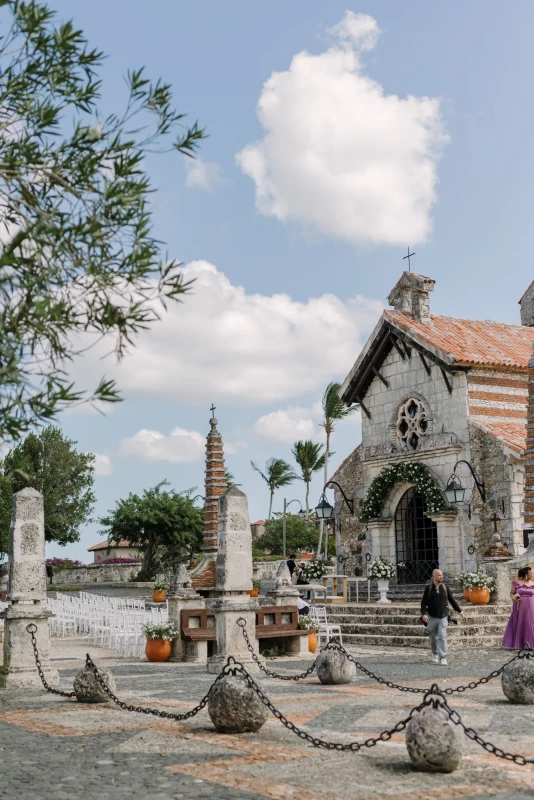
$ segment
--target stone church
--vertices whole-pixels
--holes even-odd
[[[369,562],[381,554],[396,565],[398,583],[425,583],[437,565],[450,577],[463,570],[475,570],[479,560],[493,554],[498,533],[507,551],[518,556],[526,546],[523,521],[528,366],[534,338],[534,281],[520,301],[521,325],[435,316],[430,313],[430,294],[434,290],[435,280],[406,271],[387,297],[391,309],[385,310],[339,391],[346,405],[359,404],[362,412],[362,441],[332,476],[353,504],[353,513],[336,487],[335,492],[336,517],[347,575],[364,575]],[[463,504],[449,505],[443,492],[454,471],[466,491]],[[476,487],[469,464],[480,483],[484,500]]]

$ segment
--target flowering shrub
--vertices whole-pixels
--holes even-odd
[[[302,630],[312,630],[319,631],[319,624],[316,619],[310,616],[306,615],[301,615],[299,618],[299,628]]]
[[[360,522],[365,522],[380,517],[384,503],[391,490],[395,484],[404,482],[413,484],[420,493],[424,496],[426,505],[426,513],[431,514],[445,510],[448,506],[442,491],[439,485],[428,467],[420,462],[403,462],[386,466],[372,482],[361,507],[359,517]]]
[[[394,577],[395,571],[394,565],[382,556],[380,556],[371,563],[368,572],[368,577],[377,580],[388,580]]]
[[[476,573],[465,571],[467,572],[459,572],[457,578],[459,583],[462,589],[472,589],[474,584],[473,585],[473,581],[476,577]]]
[[[168,641],[170,641],[180,635],[178,630],[177,630],[172,622],[165,625],[160,625],[148,623],[143,626],[143,632],[147,639],[162,639]]]
[[[108,558],[100,561],[95,564],[90,565],[93,566],[98,566],[102,564],[137,563],[141,562],[141,558],[127,557],[122,558],[120,557],[116,557],[112,558]]]
[[[49,558],[45,560],[46,566],[50,566],[56,571],[60,571],[65,569],[69,569],[75,567],[80,567],[85,566],[81,561],[64,558],[66,559],[56,558]]]
[[[496,586],[494,579],[482,571],[478,571],[477,573],[472,574],[472,584],[469,588],[475,588],[486,589],[491,592],[495,590]]]
[[[303,571],[304,579],[308,581],[321,579],[324,575],[326,571],[326,566],[323,561],[315,560],[306,565]]]

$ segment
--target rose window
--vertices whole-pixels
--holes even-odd
[[[414,398],[410,398],[399,408],[396,428],[398,441],[403,448],[412,451],[416,450],[420,442],[420,438],[426,435],[428,427],[428,421],[425,409],[420,400]]]

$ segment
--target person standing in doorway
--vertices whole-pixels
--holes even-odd
[[[441,570],[435,569],[429,584],[425,589],[421,604],[421,611],[423,623],[427,625],[432,653],[432,661],[443,666],[447,666],[447,631],[449,611],[449,605],[461,615],[465,623],[466,617],[457,603],[449,589],[443,583],[443,574]]]

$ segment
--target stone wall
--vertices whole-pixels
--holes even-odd
[[[96,584],[80,584],[71,590],[66,591],[61,588],[60,593],[72,594],[76,596],[82,591],[91,594],[102,596],[107,596],[121,598],[132,598],[141,599],[151,603],[152,597],[153,586],[152,582],[130,582],[126,583]],[[48,587],[47,596],[55,597],[57,593],[57,589],[53,585]]]
[[[53,576],[52,585],[73,585],[79,583],[85,584],[98,583],[125,583],[129,582],[131,575],[135,576],[140,572],[141,564],[131,563],[125,564],[108,564],[92,565],[85,567],[79,567],[55,571]]]
[[[358,447],[341,465],[332,478],[339,483],[349,500],[354,501],[355,515],[351,515],[350,511],[343,499],[342,495],[338,488],[334,486],[336,523],[340,528],[341,556],[347,559],[344,564],[343,570],[348,576],[363,575],[366,567],[365,556],[365,525],[359,522],[358,515],[358,509],[363,498],[363,480],[361,456],[361,447]]]
[[[469,430],[473,468],[485,485],[486,503],[482,502],[479,494],[475,489],[473,496],[475,543],[478,558],[483,558],[495,532],[499,533],[503,542],[507,544],[509,550],[515,555],[523,552],[524,546],[522,529],[523,515],[524,465],[521,460],[506,452],[504,446],[499,440],[475,426],[470,425]],[[498,518],[495,524],[493,518],[494,513]],[[504,500],[504,513],[501,505]]]

